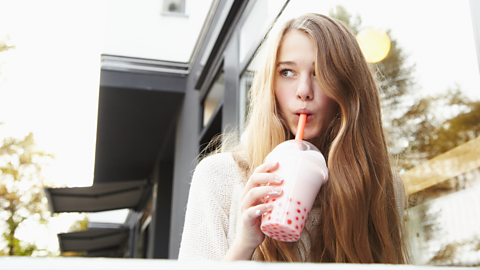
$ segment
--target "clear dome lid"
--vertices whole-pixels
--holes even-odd
[[[286,156],[296,156],[300,157],[305,158],[313,162],[319,166],[319,168],[323,168],[323,172],[325,175],[325,182],[328,178],[328,170],[327,165],[325,159],[323,155],[317,147],[310,143],[306,141],[300,140],[289,140],[280,144],[271,151],[267,156],[265,160],[266,162],[275,160],[275,157]]]
[[[315,151],[320,152],[320,150],[315,146],[309,142],[308,141],[300,140],[289,140],[279,144],[277,147],[276,146],[272,152],[288,150],[307,151]]]
[[[312,144],[306,141],[300,140],[289,140],[280,144],[276,147],[268,154],[266,160],[270,156],[281,155],[285,154],[292,155],[301,155],[308,158],[322,166],[326,166],[325,158],[318,148]]]

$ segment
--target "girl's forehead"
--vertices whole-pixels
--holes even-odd
[[[278,56],[278,61],[292,61],[294,60],[289,58],[307,57],[314,57],[315,47],[314,49],[314,44],[310,37],[305,33],[301,31],[297,30],[289,30],[284,36],[281,43],[279,47]]]

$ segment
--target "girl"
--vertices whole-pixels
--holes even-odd
[[[184,232],[178,260],[197,260],[204,259],[286,261],[373,263],[408,263],[408,257],[403,239],[403,193],[401,182],[392,172],[382,127],[379,94],[374,78],[354,36],[346,26],[337,20],[318,14],[307,14],[287,22],[269,48],[262,68],[257,71],[251,90],[247,145],[232,152],[213,155],[200,162],[194,173],[187,207]],[[330,179],[321,187],[300,240],[294,243],[284,243],[265,236],[260,229],[261,215],[274,207],[262,199],[266,196],[282,196],[282,178],[271,173],[277,169],[279,164],[263,164],[265,157],[276,146],[285,140],[292,139],[296,131],[300,112],[308,115],[303,138],[316,145],[326,157]]]

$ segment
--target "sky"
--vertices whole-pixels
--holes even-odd
[[[42,171],[47,183],[53,183],[57,186],[87,186],[92,184],[93,177],[100,67],[100,55],[103,49],[106,2],[98,1],[2,1],[0,3],[0,39],[17,48],[0,54],[0,122],[5,122],[0,127],[0,138],[11,137],[21,138],[33,132],[38,148],[54,155],[55,159]],[[66,232],[74,220],[81,218],[78,214],[64,214],[51,220],[49,227],[39,226],[33,222],[24,226],[19,232],[19,239],[34,239],[40,247],[52,251],[58,250],[56,232]]]
[[[56,155],[52,165],[45,169],[44,174],[48,180],[53,182],[57,185],[82,186],[90,185],[93,180],[93,171],[96,131],[100,66],[100,55],[103,49],[103,42],[105,19],[105,2],[97,1],[0,1],[0,40],[9,37],[8,43],[17,47],[0,55],[0,70],[1,74],[0,85],[0,121],[5,123],[0,128],[0,137],[22,137],[32,132],[39,148]]]
[[[330,9],[338,5],[344,6],[350,14],[360,16],[362,20],[361,26],[377,28],[385,31],[390,30],[390,38],[396,40],[407,56],[407,64],[416,65],[414,76],[418,83],[418,93],[422,95],[429,95],[441,92],[458,83],[466,95],[476,100],[480,100],[480,78],[474,40],[470,9],[468,0],[456,1],[441,0],[429,1],[408,0],[392,1],[325,0],[321,1],[303,0],[292,0],[285,10],[280,21],[309,12],[317,12],[325,14],[329,14]]]
[[[28,1],[0,0],[0,39],[17,48],[0,54],[0,123],[0,137],[23,137],[32,131],[39,148],[55,155],[55,159],[44,171],[45,178],[57,186],[87,186],[92,184],[93,178],[100,68],[100,56],[104,49],[108,1]],[[284,18],[312,11],[325,13],[336,4],[342,3],[350,13],[362,15],[363,25],[387,30],[391,28],[392,37],[396,39],[408,54],[410,63],[416,65],[416,77],[422,94],[430,94],[445,90],[458,83],[466,94],[475,99],[480,99],[480,79],[473,38],[473,33],[468,1],[416,1],[412,0],[396,1],[322,1],[292,0],[282,16]],[[65,220],[57,219],[54,232],[67,230]],[[43,236],[53,237],[50,231]]]

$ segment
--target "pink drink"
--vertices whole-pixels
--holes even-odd
[[[274,198],[265,197],[265,203],[270,202],[274,205],[272,210],[264,214],[262,218],[261,230],[268,236],[276,240],[287,242],[293,242],[299,240],[314,201],[322,184],[328,179],[328,172],[324,157],[316,147],[309,142],[298,140],[289,140],[279,145],[266,157],[265,162],[279,162],[279,168],[273,173],[284,178],[282,186],[283,193],[280,197]]]

